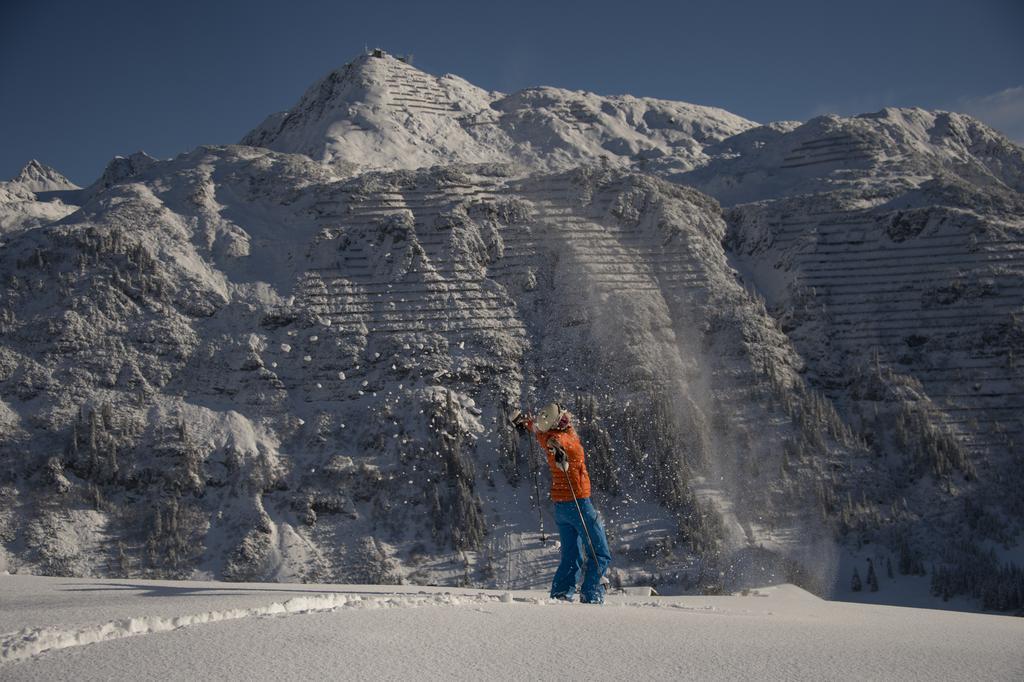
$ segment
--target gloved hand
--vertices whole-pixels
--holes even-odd
[[[512,425],[518,429],[525,429],[528,423],[531,419],[530,415],[519,410],[515,409],[509,416],[509,420]]]
[[[562,447],[558,444],[556,440],[552,438],[547,442],[553,453],[556,466],[564,472],[567,472],[569,465],[569,461],[566,453]]]

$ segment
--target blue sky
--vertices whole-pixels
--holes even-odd
[[[110,157],[143,149],[158,157],[169,157],[199,145],[234,142],[271,112],[289,108],[311,83],[363,51],[364,44],[415,55],[415,65],[433,73],[454,72],[485,88],[510,91],[538,84],[609,94],[630,93],[719,106],[754,120],[803,119],[825,112],[852,114],[894,105],[969,111],[1024,142],[1024,3],[1019,0],[926,0],[649,2],[645,0],[572,2],[394,2],[367,0],[360,2],[225,0],[160,2],[3,0],[0,10],[0,178],[12,177],[30,157],[53,166],[81,185],[94,181]]]

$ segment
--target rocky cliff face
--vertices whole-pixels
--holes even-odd
[[[911,573],[934,559],[942,586],[966,577],[995,581],[989,548],[1014,544],[1019,533],[1019,354],[1021,149],[966,116],[911,110],[760,126],[717,110],[676,103],[538,89],[507,96],[482,91],[455,77],[434,78],[392,58],[363,57],[318,83],[288,114],[271,117],[238,146],[204,147],[167,162],[138,155],[114,162],[99,182],[75,196],[82,206],[59,221],[14,233],[0,251],[6,286],[0,301],[0,560],[10,569],[67,574],[194,575],[249,579],[541,584],[554,561],[541,455],[503,421],[509,407],[557,399],[576,413],[621,578],[712,589],[774,574],[827,591],[855,549],[873,541]]]

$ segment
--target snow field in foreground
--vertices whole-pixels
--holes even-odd
[[[612,596],[605,607],[551,602],[538,592],[503,592],[420,587],[253,584],[96,580],[0,576],[0,623],[7,627],[20,619],[24,627],[0,636],[0,679],[303,679],[492,678],[705,679],[1021,679],[1024,675],[1024,620],[1009,617],[826,602],[789,585],[765,588],[750,596],[710,597],[659,597]]]

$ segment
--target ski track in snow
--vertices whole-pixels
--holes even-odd
[[[70,630],[53,627],[31,628],[0,637],[0,664],[32,658],[45,652],[135,636],[160,633],[203,624],[263,616],[278,616],[330,611],[342,608],[381,608],[473,605],[501,601],[501,596],[481,595],[468,596],[446,593],[435,595],[411,595],[379,597],[345,594],[319,594],[294,598],[260,607],[218,610],[173,617],[147,616],[117,620]]]
[[[512,597],[511,593],[458,595],[446,592],[438,594],[371,596],[355,594],[317,594],[295,598],[258,607],[210,611],[173,617],[145,616],[116,620],[74,629],[51,627],[30,628],[0,636],[0,665],[29,659],[47,652],[137,636],[161,633],[211,623],[257,617],[282,616],[333,611],[344,608],[367,609],[476,606],[498,603],[514,603],[566,607],[571,606],[555,600],[536,597]],[[663,607],[698,612],[721,612],[715,606],[693,606],[679,603],[648,601],[615,603],[619,607],[650,608]]]

